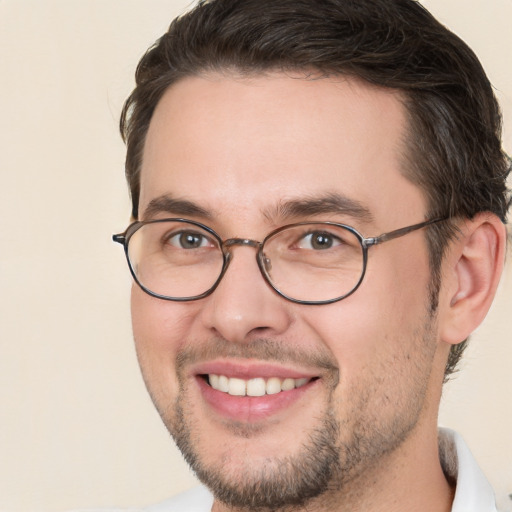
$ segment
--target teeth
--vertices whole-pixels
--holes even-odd
[[[268,380],[266,386],[266,393],[269,394],[274,394],[278,393],[282,390],[281,387],[281,380],[278,378],[274,377],[269,379]]]
[[[281,389],[284,391],[290,390],[295,388],[295,380],[290,378],[284,379],[281,385]]]
[[[236,378],[231,378],[221,375],[210,374],[208,377],[210,385],[213,389],[227,393],[234,396],[250,396],[255,397],[267,394],[275,394],[283,391],[287,391],[304,386],[311,379],[305,378],[295,379],[289,378],[281,379],[276,377],[272,377],[266,380],[262,378],[255,378],[247,380]]]
[[[215,389],[219,389],[219,376],[217,375],[213,375],[213,374],[209,376],[209,382],[211,386]]]
[[[218,390],[220,391],[227,392],[229,391],[229,381],[227,377],[223,376],[219,376],[218,386]]]
[[[230,378],[229,381],[229,387],[228,392],[230,395],[239,396],[245,396],[246,394],[246,388],[247,388],[245,380],[234,378]]]
[[[247,381],[246,392],[247,396],[261,396],[265,395],[266,391],[266,384],[264,378],[255,378]]]

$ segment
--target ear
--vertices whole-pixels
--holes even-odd
[[[497,216],[487,212],[476,215],[473,219],[465,221],[460,227],[461,232],[448,248],[444,263],[442,293],[440,300],[440,339],[449,344],[456,344],[466,339],[484,319],[494,298],[504,264],[506,245],[506,228]]]

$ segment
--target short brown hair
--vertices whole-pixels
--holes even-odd
[[[146,134],[154,111],[164,92],[181,78],[213,71],[231,71],[252,75],[269,71],[314,71],[315,76],[347,75],[360,78],[372,84],[401,91],[408,113],[410,128],[403,174],[424,191],[431,217],[471,218],[479,212],[490,211],[505,222],[510,202],[506,181],[511,163],[501,148],[501,113],[490,83],[477,57],[463,41],[438,22],[430,13],[414,0],[207,0],[200,2],[190,11],[172,22],[169,29],[141,59],[136,72],[136,87],[125,103],[120,122],[122,136],[127,145],[126,174],[132,197],[132,216],[137,219],[140,187],[140,171]],[[428,229],[432,278],[432,311],[436,310],[440,265],[446,243],[452,234],[450,222]],[[454,347],[447,365],[447,375],[453,371],[464,347],[464,343]]]

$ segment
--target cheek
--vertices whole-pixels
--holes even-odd
[[[372,323],[372,319],[384,329],[398,334],[402,331],[407,332],[407,328],[417,328],[424,324],[426,313],[429,309],[429,285],[431,276],[428,259],[428,251],[421,234],[415,233],[403,238],[374,248],[374,253],[370,254],[366,278],[361,291],[364,295],[364,300],[370,316],[367,322]]]
[[[137,356],[146,385],[154,398],[162,394],[167,394],[169,389],[176,389],[175,362],[177,353],[186,341],[192,317],[191,310],[187,305],[159,299],[150,296],[143,292],[137,285],[132,286],[131,301],[132,324]]]
[[[350,379],[355,378],[370,367],[378,367],[385,361],[392,359],[394,355],[414,350],[414,344],[419,332],[428,320],[429,295],[428,290],[430,275],[426,259],[412,260],[404,254],[390,252],[381,261],[371,253],[366,275],[360,287],[354,294],[339,302],[306,312],[307,322],[328,347],[338,362],[342,375]]]
[[[191,310],[186,303],[180,303],[158,299],[150,296],[134,284],[131,293],[131,312],[133,332],[137,346],[145,349],[157,351],[163,350],[175,352],[185,338],[192,317]]]

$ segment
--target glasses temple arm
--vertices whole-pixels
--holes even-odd
[[[364,243],[366,247],[379,244],[405,235],[413,231],[415,231],[430,225],[447,220],[448,217],[433,219],[395,230],[380,235],[376,237],[365,238]]]

